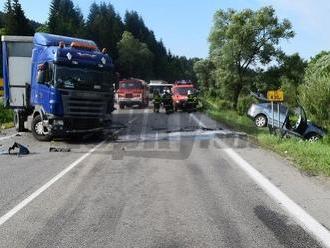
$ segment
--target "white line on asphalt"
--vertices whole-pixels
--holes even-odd
[[[312,235],[320,242],[326,247],[330,248],[330,232],[322,225],[297,204],[278,188],[274,185],[258,171],[250,164],[246,161],[237,153],[231,148],[224,148],[223,150],[249,177],[265,191],[268,196],[269,196],[281,206],[285,210],[308,232]],[[192,114],[192,118],[201,126],[206,127],[197,117]],[[218,144],[223,147],[224,143],[218,140]]]
[[[0,137],[0,141],[6,140],[14,137],[18,135],[17,134],[13,134],[13,135],[2,137]]]
[[[102,146],[106,141],[103,141],[90,150],[85,154],[81,157],[68,166],[67,168],[63,170],[49,181],[17,205],[4,215],[0,217],[0,226],[1,226],[7,221],[31,202],[50,187],[51,186],[65,175],[89,156],[96,150]]]
[[[196,114],[190,114],[190,115],[193,119],[200,127],[205,128],[206,128],[206,125],[199,119],[194,115]]]

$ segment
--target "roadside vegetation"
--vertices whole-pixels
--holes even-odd
[[[204,97],[204,106],[206,107],[206,111],[209,116],[233,129],[245,132],[252,138],[252,142],[256,142],[263,147],[264,147],[278,153],[292,161],[299,168],[311,175],[321,175],[330,176],[330,138],[328,137],[319,142],[312,143],[294,138],[281,138],[277,136],[270,135],[268,128],[258,129],[255,127],[254,122],[245,115],[239,115],[235,109],[229,107],[220,100],[210,97]]]
[[[13,111],[11,109],[7,109],[5,108],[3,103],[1,99],[0,100],[0,129],[9,128],[7,127],[12,127],[13,115]]]
[[[325,129],[330,129],[330,52],[321,52],[313,58],[308,61],[301,58],[298,53],[289,55],[285,54],[281,49],[280,44],[296,36],[290,21],[286,19],[280,21],[272,7],[264,7],[258,10],[247,9],[240,11],[230,9],[217,11],[214,17],[214,23],[209,36],[210,48],[209,57],[195,63],[194,68],[202,94],[205,110],[209,115],[230,127],[250,134],[261,145],[279,153],[294,161],[297,166],[310,174],[330,176],[330,140],[328,136],[321,141],[312,144],[295,138],[285,139],[270,135],[267,128],[263,129],[258,129],[254,126],[254,122],[247,117],[247,109],[257,100],[251,97],[251,92],[266,95],[268,90],[282,89],[285,94],[285,103],[290,106],[294,106],[299,102],[305,108],[308,118]]]

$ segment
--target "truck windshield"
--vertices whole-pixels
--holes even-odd
[[[90,69],[76,68],[67,67],[63,66],[55,66],[55,87],[58,88],[67,89],[86,90],[103,91],[107,91],[111,89],[112,85],[112,76],[111,72],[94,70]]]
[[[186,96],[187,95],[189,90],[192,92],[195,90],[191,87],[179,87],[175,89],[176,93],[177,94],[182,96]]]
[[[119,88],[124,89],[143,89],[142,83],[137,81],[135,82],[121,82],[119,86]]]

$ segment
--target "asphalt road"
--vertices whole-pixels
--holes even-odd
[[[171,115],[151,113],[151,110],[127,109],[114,113],[114,126],[123,128],[117,130],[119,140],[113,141],[110,135],[105,135],[104,139],[90,138],[75,141],[61,140],[51,143],[36,142],[30,133],[14,136],[15,132],[11,130],[0,136],[0,151],[4,152],[15,141],[27,145],[32,153],[27,156],[0,155],[0,247],[199,247],[321,247],[317,240],[258,185],[228,157],[223,145],[242,154],[254,148],[246,139],[244,135],[232,132],[201,114],[176,113]],[[66,147],[72,148],[70,153],[49,153],[49,146]],[[61,173],[63,174],[49,185],[49,181]],[[253,156],[261,158],[256,149]],[[72,168],[63,173],[70,165]],[[8,213],[6,220],[1,222]],[[90,151],[98,145],[97,149]]]

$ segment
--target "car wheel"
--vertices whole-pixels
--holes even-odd
[[[125,105],[120,103],[119,106],[120,109],[124,109],[125,107]]]
[[[267,126],[267,119],[265,115],[258,115],[255,119],[255,125],[259,128],[261,128]]]
[[[322,137],[317,134],[313,133],[314,134],[310,134],[307,138],[308,141],[312,143],[319,141],[321,138]]]

